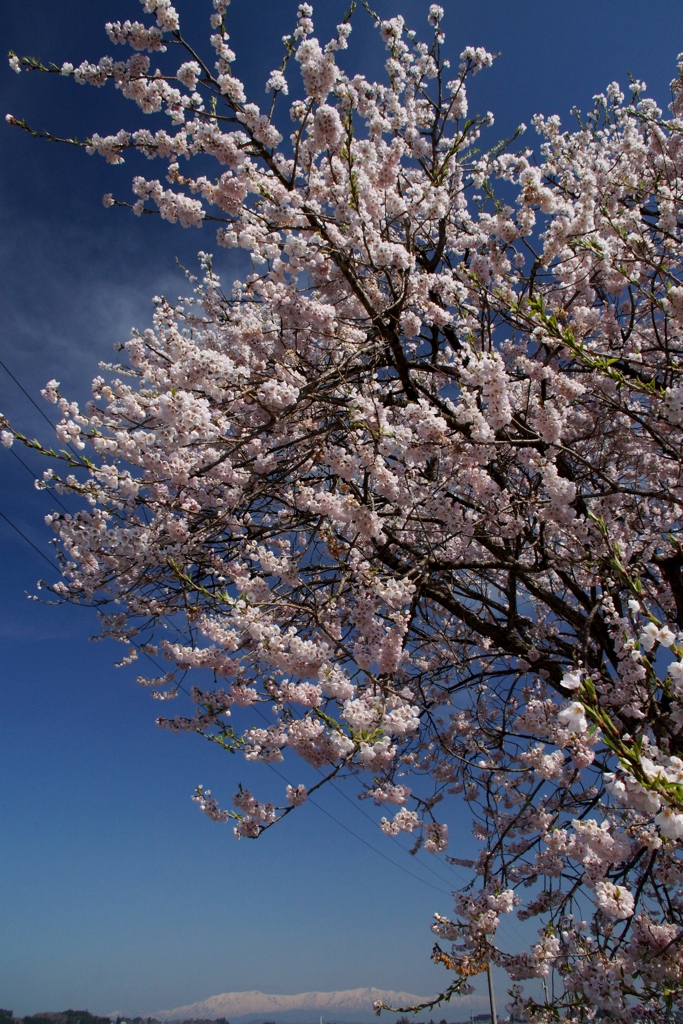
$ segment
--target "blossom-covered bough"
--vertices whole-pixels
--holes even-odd
[[[169,0],[142,0],[155,25],[109,23],[110,40],[133,47],[131,58],[58,68],[11,55],[13,68],[54,72],[99,86],[110,80],[145,113],[166,112],[170,126],[86,140],[87,148],[118,164],[130,148],[166,162],[166,181],[135,177],[133,209],[191,226],[216,219],[219,244],[248,251],[253,271],[225,295],[207,254],[194,297],[175,307],[158,298],[153,326],[125,344],[126,366],[94,381],[92,401],[84,413],[50,382],[43,393],[61,411],[57,454],[3,422],[3,443],[19,440],[53,458],[42,485],[84,498],[80,513],[52,513],[63,579],[50,589],[64,599],[101,606],[104,634],[170,663],[154,694],[170,698],[188,670],[204,670],[192,692],[196,713],[158,721],[174,731],[197,731],[251,761],[278,762],[289,748],[320,771],[320,780],[355,772],[376,804],[390,805],[380,826],[387,834],[411,833],[426,850],[440,854],[448,846],[447,818],[469,806],[482,849],[450,918],[437,914],[435,958],[454,973],[447,995],[467,990],[468,976],[497,964],[513,979],[513,1009],[531,1020],[666,1019],[683,991],[683,538],[681,534],[683,410],[683,64],[668,119],[634,82],[629,100],[613,84],[575,131],[562,131],[558,118],[535,118],[541,149],[475,149],[491,116],[467,117],[469,79],[493,60],[485,50],[467,47],[456,70],[442,57],[441,8],[431,7],[432,43],[420,44],[399,17],[378,24],[389,54],[384,85],[344,73],[335,58],[347,46],[352,10],[325,47],[313,36],[312,9],[303,3],[281,67],[271,73],[265,110],[249,100],[233,69],[224,0],[215,0],[209,62],[184,39]],[[305,786],[289,786],[281,809],[241,789],[228,813],[201,787],[195,797],[209,817],[233,821],[237,835],[254,837],[307,799]],[[501,913],[538,920],[538,940],[526,951],[506,948],[496,937]],[[217,176],[191,176],[195,156],[218,161]],[[156,72],[147,54],[166,50],[183,61]],[[279,113],[289,86],[302,92],[290,105],[291,135]],[[230,725],[235,706],[256,717],[245,731]]]

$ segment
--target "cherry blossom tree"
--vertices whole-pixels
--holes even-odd
[[[447,851],[449,810],[469,807],[481,851],[470,872],[450,915],[436,914],[434,956],[455,978],[438,999],[468,990],[468,978],[495,963],[512,979],[512,1009],[532,1020],[665,1020],[683,993],[683,539],[681,535],[683,408],[683,57],[668,117],[633,81],[628,98],[613,83],[572,131],[555,118],[535,117],[538,150],[510,141],[482,153],[482,133],[493,117],[467,114],[471,79],[493,62],[486,50],[467,46],[454,69],[443,56],[442,8],[430,7],[431,42],[421,43],[400,17],[375,21],[388,51],[384,83],[345,73],[336,62],[351,33],[353,7],[326,46],[315,38],[311,6],[303,3],[262,107],[249,100],[233,69],[225,0],[213,0],[210,60],[186,40],[170,0],[141,0],[154,23],[108,23],[109,39],[135,51],[126,59],[57,67],[10,55],[13,69],[53,73],[101,87],[110,81],[145,113],[166,113],[169,126],[87,139],[86,150],[121,164],[130,149],[166,163],[166,180],[135,177],[133,204],[106,195],[104,202],[193,227],[217,221],[217,243],[249,252],[253,270],[226,294],[206,253],[193,296],[176,306],[157,298],[153,326],[124,344],[125,363],[96,380],[85,412],[49,382],[42,395],[59,408],[58,452],[29,439],[3,419],[2,443],[22,442],[51,460],[40,485],[84,499],[80,512],[50,514],[62,576],[51,593],[100,608],[103,634],[123,641],[128,663],[142,653],[168,660],[165,675],[139,679],[159,699],[173,698],[189,673],[196,710],[158,723],[176,732],[196,732],[253,762],[276,763],[295,753],[321,772],[319,784],[353,772],[372,801],[388,808],[379,825],[386,834],[410,833],[431,854]],[[307,800],[307,788],[289,785],[279,808],[241,788],[228,811],[200,787],[194,797],[209,818],[232,822],[237,837],[255,837]],[[523,952],[497,939],[501,914],[537,921],[537,940]],[[217,159],[217,176],[193,175],[194,157]],[[230,709],[238,709],[261,718],[237,730]],[[149,53],[170,63],[153,72]],[[9,123],[44,137],[19,119]]]

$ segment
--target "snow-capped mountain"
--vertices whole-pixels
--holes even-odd
[[[224,993],[193,1004],[152,1014],[157,1019],[164,1022],[178,1020],[213,1020],[226,1017],[231,1023],[238,1018],[246,1024],[251,1017],[261,1021],[275,1020],[279,1022],[295,1021],[299,1024],[307,1024],[318,1021],[321,1016],[336,1022],[350,1021],[357,1022],[369,1020],[373,1017],[373,1003],[380,1000],[394,1006],[408,1006],[423,1002],[425,997],[407,993],[367,988],[361,988],[338,992],[311,992],[292,995],[272,995],[255,991]]]

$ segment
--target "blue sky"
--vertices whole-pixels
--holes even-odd
[[[37,578],[52,571],[39,555],[0,518],[0,645],[0,1004],[20,1014],[77,1005],[97,1012],[154,1010],[191,1002],[222,991],[257,988],[275,993],[372,986],[428,993],[445,983],[444,974],[429,963],[431,914],[450,911],[449,891],[460,879],[447,865],[424,856],[414,861],[388,839],[349,802],[333,791],[326,804],[336,822],[309,805],[255,843],[233,841],[229,827],[211,824],[189,800],[200,781],[226,805],[240,778],[262,793],[278,795],[284,784],[264,768],[256,772],[196,737],[175,737],[152,724],[159,708],[134,681],[136,669],[114,669],[118,653],[111,644],[87,642],[97,625],[88,610],[48,607],[26,599]],[[104,191],[129,199],[131,178],[140,166],[133,159],[114,169],[82,152],[35,141],[3,125],[0,171],[0,358],[43,409],[38,390],[51,377],[61,380],[64,392],[83,401],[91,378],[133,326],[148,325],[153,294],[178,295],[186,286],[175,259],[191,267],[198,248],[213,249],[212,229],[189,231],[101,206]],[[445,0],[447,45],[455,61],[464,44],[482,45],[503,55],[470,89],[471,109],[496,113],[491,143],[539,111],[564,118],[615,79],[626,85],[628,72],[648,82],[648,92],[666,106],[677,53],[683,49],[683,8],[678,0],[574,0],[562,3],[531,0]],[[136,0],[35,0],[29,7],[7,1],[0,5],[0,35],[6,48],[54,61],[96,59],[112,50],[102,27],[106,20],[140,17]],[[142,116],[114,90],[96,90],[52,77],[14,73],[0,68],[4,110],[56,133],[85,135],[138,127]],[[280,37],[293,26],[296,0],[233,0],[228,20],[240,72],[258,103],[268,72],[280,62]],[[0,451],[0,508],[49,559],[49,537],[41,519],[52,505],[11,452]],[[0,366],[0,409],[25,431],[51,441],[47,423]],[[384,53],[367,17],[359,10],[345,66],[379,76]],[[187,36],[204,41],[210,0],[178,0]],[[426,29],[427,0],[375,0],[381,14],[403,13],[412,28]],[[316,27],[326,40],[348,4],[325,0],[316,6]],[[472,848],[467,813],[453,814],[454,853]],[[217,267],[228,281],[244,270],[239,255],[217,251]],[[417,877],[410,877],[360,841],[370,843]],[[294,783],[304,778],[298,767],[283,770]]]

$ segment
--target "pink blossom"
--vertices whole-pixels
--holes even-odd
[[[623,920],[630,917],[633,913],[634,907],[634,897],[626,888],[602,880],[595,885],[596,904],[607,915],[618,920]]]

